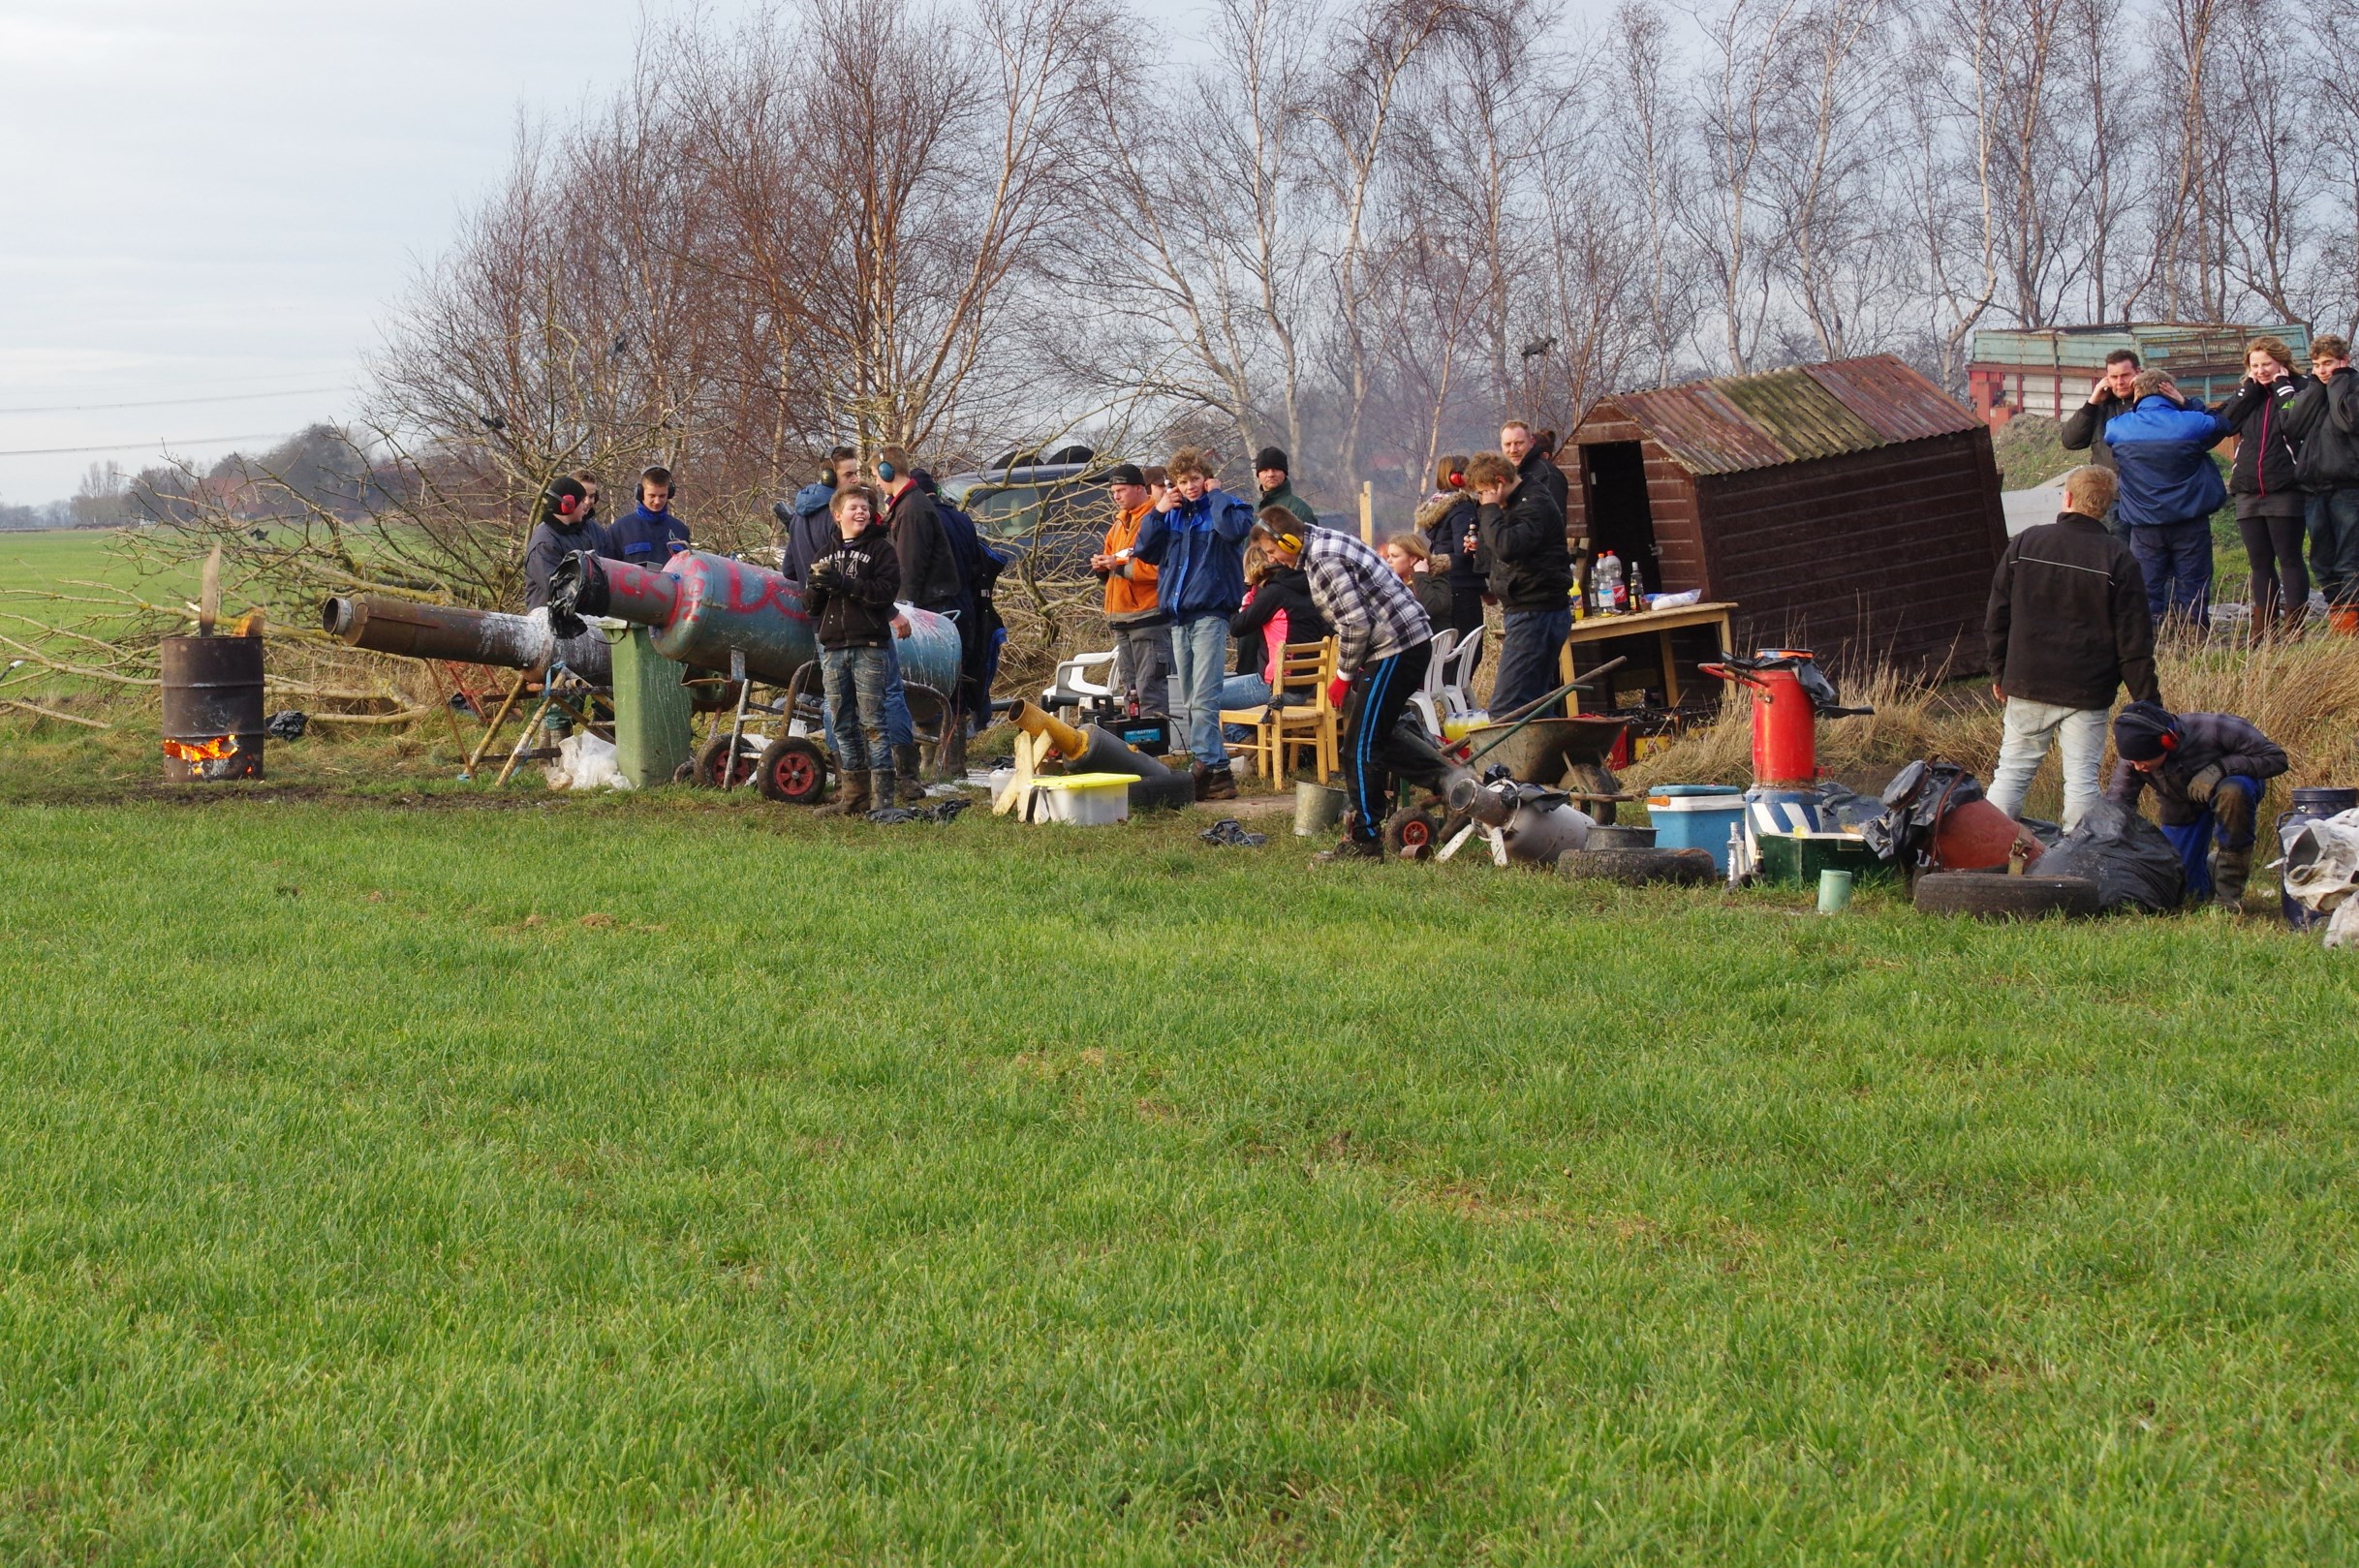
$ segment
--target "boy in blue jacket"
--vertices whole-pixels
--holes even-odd
[[[2185,618],[2199,634],[2208,630],[2208,597],[2214,566],[2210,518],[2227,500],[2226,486],[2209,450],[2236,431],[2230,422],[2185,399],[2166,371],[2147,369],[2133,383],[2134,406],[2106,424],[2104,439],[2112,450],[2120,488],[2118,511],[2145,578],[2150,618],[2158,625],[2167,616]]]
[[[607,527],[607,547],[601,552],[608,557],[650,569],[660,569],[671,555],[690,548],[689,528],[668,508],[674,487],[672,473],[660,465],[643,470],[639,479],[639,503],[636,509]]]
[[[1194,760],[1197,800],[1233,800],[1237,793],[1219,721],[1219,699],[1226,672],[1230,619],[1244,600],[1243,553],[1256,517],[1250,505],[1214,484],[1210,465],[1201,449],[1191,446],[1177,450],[1166,466],[1169,483],[1141,522],[1133,547],[1134,558],[1158,569],[1158,603],[1172,623],[1172,669],[1168,687],[1186,747]]]

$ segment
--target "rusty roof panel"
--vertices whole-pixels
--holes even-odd
[[[1609,400],[1691,474],[1728,474],[1865,450],[1887,445],[1976,429],[1976,417],[1897,358],[1880,355],[1692,383],[1669,388],[1618,394]]]

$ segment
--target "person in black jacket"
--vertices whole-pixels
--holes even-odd
[[[872,496],[865,489],[850,486],[838,488],[829,507],[839,532],[835,548],[812,562],[804,583],[804,607],[816,624],[824,692],[843,786],[836,800],[822,810],[830,815],[864,815],[873,803],[894,804],[894,774],[885,741],[885,692],[887,658],[899,619],[895,602],[901,587],[898,559],[885,527],[875,518]]]
[[[2059,443],[2065,450],[2088,450],[2091,463],[2111,472],[2114,468],[2113,452],[2104,438],[2104,429],[2114,417],[2135,407],[2134,384],[2141,365],[2137,353],[2120,348],[2107,354],[2102,373],[2093,386],[2086,404],[2062,419],[2059,430]],[[2126,540],[2126,525],[2120,521],[2118,513],[2109,511],[2104,520],[2109,530]]]
[[[2126,705],[2114,721],[2114,740],[2120,758],[2106,797],[2134,811],[2141,793],[2151,786],[2157,798],[2159,826],[2179,852],[2186,872],[2188,896],[2198,901],[2213,891],[2220,907],[2239,909],[2250,874],[2265,781],[2287,771],[2285,752],[2248,720],[2222,713],[2174,714],[2157,702],[2141,701]],[[2216,830],[2219,841],[2217,855],[2206,859]]]
[[[2291,350],[2278,337],[2253,338],[2248,349],[2248,376],[2239,390],[2215,412],[2235,426],[2239,439],[2228,486],[2251,570],[2251,630],[2254,636],[2298,630],[2307,612],[2311,585],[2301,551],[2307,499],[2297,476],[2299,447],[2321,410],[2316,400],[2301,396],[2309,382],[2293,370]]]
[[[560,477],[551,482],[542,498],[538,517],[528,539],[523,565],[526,611],[543,608],[548,602],[551,577],[558,564],[568,555],[580,552],[604,554],[604,534],[590,519],[591,504],[586,486],[574,477]]]
[[[637,507],[605,527],[602,555],[652,570],[660,570],[670,556],[692,547],[688,524],[669,508],[677,487],[671,471],[660,465],[648,467],[640,474]]]
[[[2097,799],[2108,715],[2117,692],[2126,684],[2133,700],[2158,700],[2144,577],[2134,554],[2099,521],[2113,502],[2117,483],[2112,472],[2090,464],[2064,476],[2064,510],[2055,523],[2033,526],[2009,541],[1995,575],[1986,614],[1986,649],[1995,693],[2004,702],[2004,735],[1987,798],[2010,816],[2019,816],[2030,784],[2052,743],[2061,740],[2064,787],[2063,824],[2068,831]]]
[[[954,551],[933,497],[916,481],[915,460],[903,447],[885,446],[871,467],[887,499],[884,518],[901,567],[901,599],[921,608],[956,617],[962,609],[966,590],[957,569]],[[897,659],[891,661],[886,690],[887,721],[893,732],[892,755],[907,803],[923,800],[919,756]]]
[[[1497,716],[1546,695],[1558,683],[1559,659],[1571,626],[1568,595],[1575,576],[1562,511],[1538,480],[1527,480],[1505,453],[1482,453],[1471,461],[1466,477],[1481,507],[1478,532],[1490,561],[1490,589],[1504,609],[1505,634],[1488,709]]]
[[[1500,451],[1515,466],[1521,478],[1528,483],[1536,481],[1556,510],[1561,528],[1568,509],[1568,484],[1563,470],[1553,461],[1554,433],[1536,434],[1527,422],[1513,419],[1502,426]]]
[[[1451,593],[1448,613],[1434,624],[1456,632],[1461,646],[1470,634],[1479,638],[1485,624],[1484,605],[1488,561],[1480,546],[1479,506],[1466,489],[1467,457],[1452,454],[1439,460],[1435,479],[1436,489],[1418,508],[1413,521],[1431,555],[1430,569],[1442,573]]]
[[[1228,624],[1239,649],[1250,647],[1258,651],[1257,658],[1225,680],[1221,700],[1223,710],[1240,710],[1267,703],[1275,697],[1269,677],[1274,668],[1275,654],[1268,644],[1268,630],[1277,614],[1286,614],[1285,643],[1291,644],[1319,643],[1334,632],[1318,609],[1303,569],[1272,559],[1264,552],[1249,551],[1247,577],[1252,588],[1245,602]]]
[[[2306,493],[2306,524],[2312,571],[2330,605],[2346,614],[2359,603],[2359,376],[2351,368],[2348,344],[2338,335],[2321,335],[2311,344],[2311,379],[2302,395],[2313,405],[2296,474]]]

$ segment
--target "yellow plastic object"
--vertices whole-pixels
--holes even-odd
[[[1043,792],[1047,819],[1078,825],[1106,825],[1127,820],[1129,814],[1129,788],[1135,781],[1126,774],[1095,773],[1038,779],[1035,787]]]
[[[1446,742],[1454,742],[1462,739],[1473,730],[1486,726],[1490,722],[1486,712],[1473,712],[1468,714],[1445,717],[1443,722],[1443,737]]]

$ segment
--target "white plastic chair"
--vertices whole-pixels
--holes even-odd
[[[1041,706],[1053,713],[1065,709],[1077,709],[1110,697],[1111,671],[1117,651],[1109,649],[1103,652],[1078,655],[1060,661],[1050,684],[1042,692]],[[1105,672],[1102,683],[1095,683],[1083,677],[1082,670],[1102,665]]]
[[[1420,690],[1410,698],[1410,704],[1417,714],[1431,735],[1438,741],[1443,737],[1442,722],[1444,681],[1457,635],[1451,629],[1443,629],[1436,632],[1432,640],[1432,654]]]
[[[1484,633],[1480,628],[1468,631],[1448,661],[1446,674],[1437,691],[1442,714],[1451,717],[1462,716],[1475,710],[1468,688],[1483,645]]]

